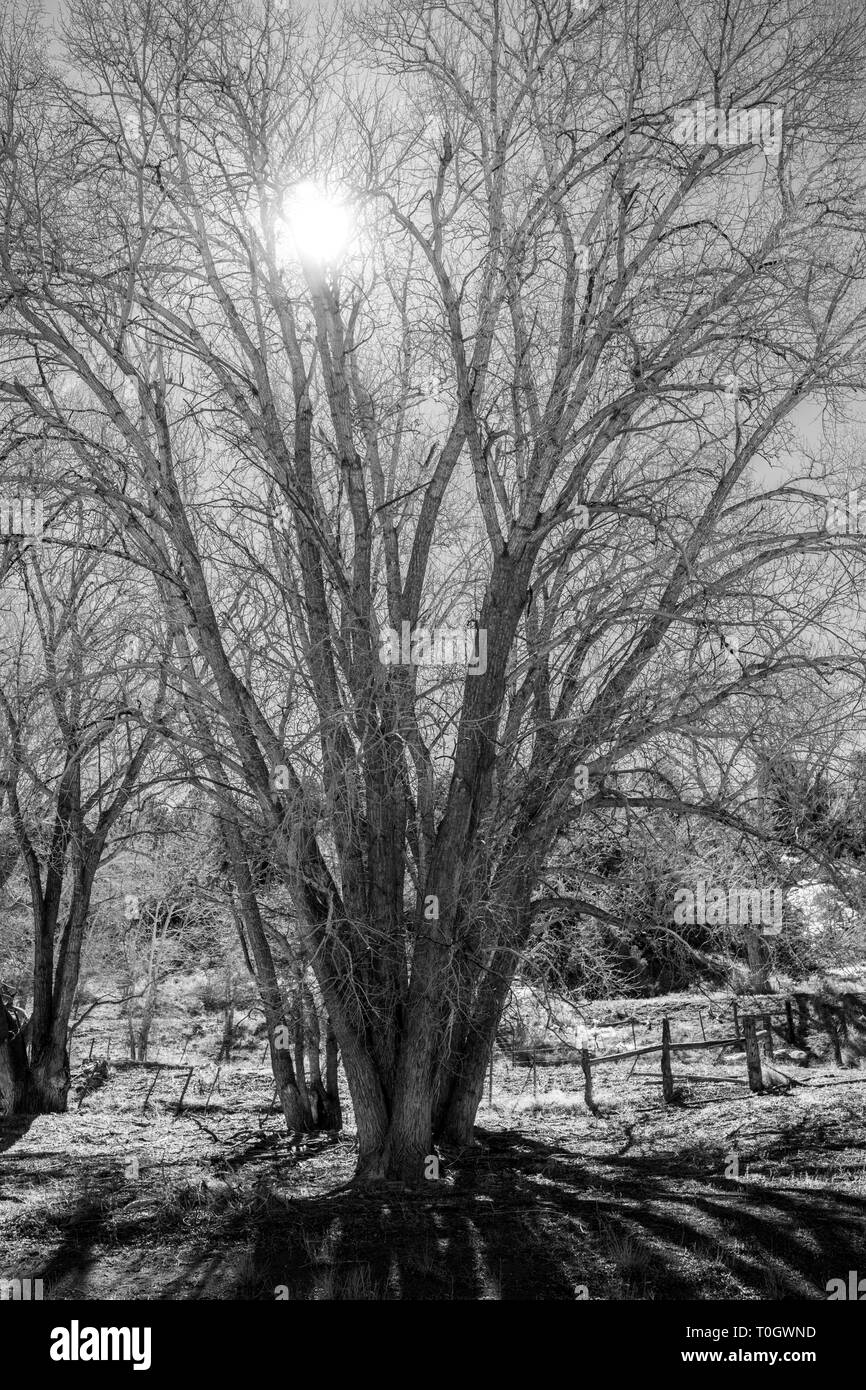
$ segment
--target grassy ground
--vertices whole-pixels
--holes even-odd
[[[177,1063],[196,1022],[196,1042],[183,1055],[198,1065],[181,1114],[175,1112],[185,1072],[117,1064],[121,1029],[104,1011],[75,1037],[75,1092],[68,1115],[0,1122],[0,1277],[43,1278],[46,1298],[550,1299],[825,1298],[827,1282],[864,1266],[866,1228],[865,1071],[860,1068],[866,1033],[852,1020],[842,1069],[833,1064],[826,1036],[809,1035],[807,1049],[792,1049],[777,1037],[778,1091],[755,1097],[745,1087],[742,1055],[714,1051],[674,1054],[677,1104],[663,1104],[658,1054],[599,1069],[594,1082],[598,1114],[586,1110],[580,1066],[521,1068],[499,1052],[479,1116],[478,1146],[470,1155],[440,1155],[440,1175],[416,1195],[396,1187],[364,1192],[350,1186],[355,1150],[348,1100],[346,1131],[339,1141],[311,1140],[298,1154],[283,1135],[261,1043],[248,1028],[240,1061],[222,1069],[214,1090],[219,1019],[184,1009],[179,990],[156,1035],[156,1061]],[[587,1040],[603,1053],[658,1040],[661,1015],[671,1018],[673,1039],[728,1036],[733,1026],[729,998],[669,996],[651,1001],[608,1001],[532,1025],[550,1039]],[[112,1036],[112,1060],[105,1080],[91,1070]]]

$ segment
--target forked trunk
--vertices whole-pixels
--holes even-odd
[[[68,1047],[51,1042],[31,1063],[27,1071],[21,1113],[32,1114],[65,1113],[68,1106],[68,1097],[71,1081]]]
[[[326,1069],[324,1080],[321,1069],[321,1030],[316,1002],[309,985],[302,981],[302,994],[304,1009],[306,1052],[308,1058],[310,1079],[308,1089],[316,1129],[335,1133],[342,1128],[342,1119],[337,1082],[338,1050],[336,1038],[329,1020],[326,1033]]]
[[[273,1069],[278,1093],[288,1132],[294,1135],[308,1132],[310,1125],[309,1107],[305,1102],[297,1086],[289,1057],[278,1052],[272,1060]]]
[[[56,918],[55,911],[47,912],[43,903],[37,902],[37,930],[34,978],[34,1008],[29,1027],[29,1061],[20,1112],[28,1114],[64,1113],[67,1109],[71,1077],[68,1044],[69,1024],[79,976],[81,950],[86,924],[93,879],[99,855],[84,856],[77,868],[72,899],[62,937],[55,971],[53,967],[53,922]]]

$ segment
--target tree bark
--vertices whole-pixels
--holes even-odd
[[[65,1042],[59,1042],[52,1037],[47,1047],[31,1058],[26,1077],[21,1113],[30,1114],[65,1113],[68,1105],[68,1095],[71,1079],[68,1047]]]
[[[311,1104],[314,1108],[314,1118],[317,1128],[324,1131],[339,1131],[342,1127],[342,1119],[337,1086],[337,1050],[336,1039],[329,1024],[326,1033],[326,1073],[323,1081],[321,1066],[321,1030],[316,1002],[308,983],[304,980],[302,986],[304,1008],[306,1045],[310,1074],[309,1089]]]
[[[224,838],[238,892],[239,912],[251,948],[268,1034],[271,1065],[288,1132],[293,1134],[307,1132],[312,1128],[310,1109],[301,1092],[288,1048],[281,1046],[286,1034],[286,1023],[281,992],[272,955],[263,926],[245,849],[238,825],[227,815],[221,821]]]
[[[62,1113],[66,1111],[71,1080],[68,1045],[68,1032],[74,998],[78,983],[81,951],[98,857],[95,853],[82,852],[76,870],[71,901],[55,969],[53,943],[56,907],[48,890],[34,903],[36,932],[34,983],[34,1009],[29,1031],[29,1060],[20,1108],[25,1114]]]
[[[27,1060],[24,1027],[23,1022],[0,996],[0,1111],[8,1115],[20,1113],[24,1095],[27,1073]]]
[[[226,964],[225,979],[225,990],[223,1010],[223,1028],[221,1044],[218,1055],[218,1061],[230,1062],[234,1041],[234,1013],[235,991],[234,979],[230,961]]]
[[[770,961],[766,943],[760,933],[747,925],[744,930],[749,973],[749,989],[755,993],[761,994],[770,992]]]
[[[338,1131],[342,1129],[342,1114],[338,1082],[339,1046],[330,1018],[328,1018],[326,1028],[325,1108],[326,1123],[325,1127],[331,1130]]]

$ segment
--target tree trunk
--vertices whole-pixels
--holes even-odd
[[[46,1044],[28,1061],[24,1029],[19,1018],[0,1001],[0,1102],[5,1113],[34,1115],[52,1113],[66,1113],[71,1079],[65,1021],[54,1027]]]
[[[73,1002],[78,983],[81,951],[97,858],[86,856],[77,868],[71,904],[61,940],[56,969],[52,970],[53,956],[53,930],[48,942],[48,927],[52,915],[44,910],[38,914],[34,980],[34,1010],[30,1028],[30,1057],[22,1102],[22,1114],[62,1113],[66,1112],[71,1078],[68,1045],[68,1031]]]
[[[132,1052],[135,1060],[147,1061],[149,1036],[156,1010],[158,990],[156,975],[156,960],[159,924],[159,913],[154,910],[151,931],[151,937],[148,961],[148,969],[141,1016],[137,1032],[137,1051]]]
[[[238,893],[239,914],[249,941],[255,965],[255,973],[267,1026],[272,1069],[288,1131],[292,1134],[308,1132],[312,1126],[309,1104],[304,1101],[288,1049],[282,1045],[286,1030],[282,996],[269,944],[264,929],[242,837],[236,823],[226,816],[221,823],[225,843]]]
[[[234,1012],[232,1000],[226,1000],[223,1011],[223,1027],[221,1044],[218,1057],[218,1061],[230,1063],[234,1040]]]
[[[469,1147],[473,1142],[475,1119],[482,1098],[487,1058],[472,1056],[452,1092],[442,1126],[436,1137],[442,1144],[462,1148]]]
[[[27,1073],[21,1112],[29,1114],[66,1113],[69,1089],[71,1082],[68,1047],[65,1042],[58,1043],[53,1037],[47,1047],[31,1060]]]
[[[123,978],[123,984],[124,996],[121,1003],[121,1016],[126,1028],[127,1044],[130,1060],[136,1061],[136,1040],[133,1013],[133,997],[135,990],[134,972],[128,962]]]
[[[338,1131],[343,1127],[337,1084],[337,1061],[338,1053],[336,1039],[329,1022],[326,1035],[326,1078],[323,1082],[320,1057],[321,1047],[321,1029],[315,1000],[309,985],[304,981],[302,986],[304,1007],[306,1046],[309,1061],[310,1079],[309,1091],[317,1128],[324,1131]]]
[[[499,1016],[498,1012],[488,1017],[481,1028],[474,1028],[457,1052],[435,1110],[434,1134],[437,1141],[450,1147],[467,1148],[473,1143],[475,1118],[482,1099],[484,1082]]]
[[[519,909],[515,903],[516,919],[489,960],[471,1016],[455,1033],[447,1066],[441,1079],[434,1118],[434,1132],[437,1142],[464,1149],[473,1143],[475,1117],[483,1095],[484,1078],[504,1007],[516,970],[520,951],[525,944],[531,929],[527,898]]]
[[[311,1104],[306,1083],[304,1049],[304,1030],[301,997],[296,991],[293,1027],[294,1049],[294,1066],[297,1086],[304,1114],[304,1130],[311,1131],[318,1128]]]
[[[770,992],[770,966],[769,953],[763,936],[749,926],[745,926],[744,931],[749,973],[749,988],[752,992],[761,994]]]
[[[149,1036],[156,1010],[157,994],[155,982],[151,976],[146,986],[142,1012],[137,1031],[137,1038],[133,1042],[133,1057],[140,1061],[147,1061]]]
[[[235,986],[230,961],[228,961],[226,967],[225,990],[223,1012],[223,1028],[221,1044],[217,1060],[230,1063],[234,1040],[234,1016]]]
[[[325,1128],[337,1131],[342,1129],[342,1116],[338,1082],[339,1049],[337,1038],[329,1017],[326,1026],[325,1110],[326,1122]]]
[[[287,1050],[276,1047],[271,1036],[270,1047],[271,1065],[288,1132],[293,1135],[309,1131],[309,1107],[304,1105],[297,1083],[290,1056]]]
[[[9,1115],[20,1113],[25,1093],[27,1070],[27,1061],[23,1022],[0,996],[0,1112]]]

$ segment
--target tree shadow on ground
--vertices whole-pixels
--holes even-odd
[[[73,1199],[54,1217],[45,1247],[54,1251],[40,1272],[56,1298],[90,1297],[342,1300],[615,1299],[825,1299],[827,1282],[862,1266],[866,1213],[864,1201],[823,1187],[778,1189],[724,1179],[724,1155],[698,1144],[664,1160],[631,1155],[626,1148],[606,1161],[585,1160],[568,1148],[515,1131],[481,1132],[478,1148],[443,1165],[440,1178],[415,1191],[396,1185],[367,1188],[332,1183],[320,1196],[284,1196],[287,1173],[299,1171],[285,1148],[277,1166],[244,1182],[244,1164],[239,1162],[231,1195],[217,1206],[156,1184],[131,1190],[115,1168],[81,1172]],[[324,1150],[302,1161],[309,1178],[325,1161]]]
[[[418,1195],[399,1188],[269,1204],[268,1221],[257,1224],[246,1276],[232,1289],[235,1297],[306,1299],[657,1298],[824,1298],[827,1281],[857,1267],[866,1233],[866,1204],[826,1190],[783,1191],[747,1186],[708,1175],[701,1182],[674,1180],[670,1172],[642,1160],[589,1164],[560,1147],[512,1133],[485,1136],[484,1146]]]
[[[20,1115],[10,1116],[0,1115],[0,1154],[14,1147],[29,1130],[36,1117],[32,1115]]]

